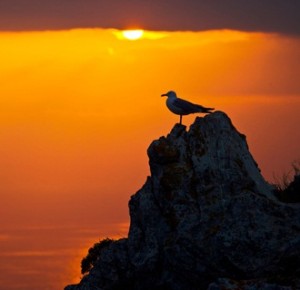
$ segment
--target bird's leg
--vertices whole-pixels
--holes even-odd
[[[180,115],[180,124],[182,124],[182,115]]]

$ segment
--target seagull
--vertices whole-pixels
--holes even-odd
[[[180,124],[182,124],[182,116],[184,115],[188,115],[194,113],[212,113],[211,111],[215,109],[213,108],[207,108],[197,104],[194,104],[190,102],[177,97],[176,93],[174,91],[170,91],[166,93],[161,95],[161,97],[166,96],[167,96],[166,104],[169,110],[175,114],[180,115]]]

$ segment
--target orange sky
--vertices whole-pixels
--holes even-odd
[[[127,200],[143,185],[149,172],[146,150],[152,140],[168,133],[179,118],[168,111],[160,95],[171,89],[177,91],[178,95],[205,106],[211,106],[224,111],[230,116],[236,128],[246,135],[251,150],[265,177],[271,181],[273,174],[279,175],[288,170],[292,161],[299,158],[300,86],[300,39],[273,34],[249,33],[234,31],[178,32],[146,32],[141,40],[130,41],[120,37],[120,31],[109,29],[79,29],[66,31],[0,33],[0,164],[1,225],[5,227],[23,225],[48,224],[87,225],[94,221],[101,223],[119,223],[128,222]],[[188,125],[192,123],[195,116],[183,117],[183,122]]]
[[[237,128],[247,135],[254,155],[267,178],[282,171],[298,156],[299,134],[296,127],[299,122],[298,116],[300,84],[297,78],[300,74],[300,40],[276,35],[230,31],[188,32],[146,32],[143,39],[131,41],[122,38],[117,30],[88,29],[53,32],[1,33],[0,102],[0,155],[1,159],[0,176],[1,180],[0,191],[9,206],[5,210],[12,213],[11,220],[17,219],[13,211],[19,206],[23,208],[32,197],[42,209],[56,206],[59,199],[62,213],[58,212],[60,218],[64,217],[66,206],[71,213],[82,206],[81,200],[90,200],[91,206],[98,200],[107,205],[108,210],[103,212],[106,218],[112,206],[124,209],[121,214],[115,213],[117,220],[124,218],[128,197],[142,185],[148,173],[146,149],[153,139],[167,133],[179,119],[167,111],[160,94],[170,89],[176,90],[180,96],[202,104],[226,111],[233,120]],[[186,124],[191,124],[193,117],[184,119]],[[33,221],[41,212],[37,209]]]

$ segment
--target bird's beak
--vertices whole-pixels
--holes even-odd
[[[162,94],[161,97],[166,96],[168,95],[166,94]]]

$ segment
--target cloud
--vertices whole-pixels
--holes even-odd
[[[0,0],[0,30],[28,30],[63,29],[85,27],[117,28],[122,29],[134,26],[152,30],[192,30],[197,31],[211,29],[234,29],[238,30],[271,32],[300,35],[299,17],[300,5],[300,0],[215,0],[205,0],[201,1],[195,0],[167,0],[163,1],[157,0],[132,1],[114,0],[110,1],[92,0],[75,0],[69,1],[53,0],[49,1],[35,0]]]

